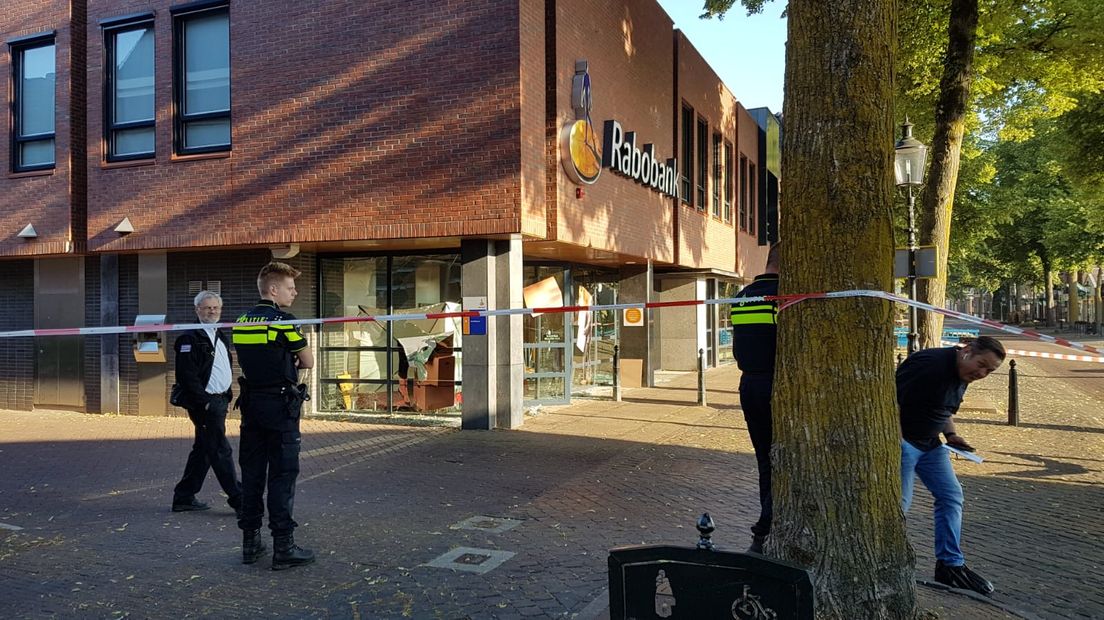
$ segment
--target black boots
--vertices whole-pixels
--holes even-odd
[[[272,570],[283,570],[312,563],[315,559],[314,553],[311,550],[298,547],[294,542],[293,534],[282,535],[274,536],[274,551],[272,565]]]
[[[990,582],[974,571],[964,565],[958,566],[948,566],[941,561],[937,560],[934,576],[936,582],[956,588],[971,590],[987,596],[991,595],[994,591],[994,587]]]
[[[753,540],[751,544],[747,550],[748,553],[755,553],[762,554],[767,537],[758,535],[753,535]]]
[[[242,543],[243,564],[253,564],[264,555],[267,549],[265,545],[259,529],[252,530],[243,530],[243,545]]]

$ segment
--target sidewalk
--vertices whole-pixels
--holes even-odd
[[[200,497],[214,507],[203,513],[171,513],[168,507],[189,446],[191,427],[186,418],[140,418],[42,412],[0,412],[0,579],[4,584],[0,599],[9,617],[119,617],[442,618],[602,617],[606,600],[606,549],[640,543],[694,544],[696,516],[708,510],[719,525],[713,539],[723,548],[743,550],[757,509],[754,459],[738,405],[736,369],[727,367],[709,371],[709,407],[696,407],[696,375],[679,376],[657,388],[627,390],[624,403],[585,399],[529,417],[521,431],[478,432],[305,420],[302,471],[296,499],[297,542],[318,552],[317,564],[276,574],[263,561],[253,566],[240,565],[240,533],[211,476]],[[1104,503],[1104,403],[1075,398],[1032,413],[1041,428],[1003,427],[1002,413],[976,408],[961,414],[960,429],[988,460],[957,465],[967,494],[964,543],[971,565],[997,583],[996,603],[1043,618],[1104,618],[1104,520],[1099,509]],[[1000,618],[1016,616],[968,597],[921,588],[921,603],[948,618]],[[931,578],[931,505],[920,492],[909,523],[920,578]],[[466,555],[458,569],[427,565],[449,551]],[[997,403],[1005,380],[997,377],[991,394],[977,390],[977,398]]]

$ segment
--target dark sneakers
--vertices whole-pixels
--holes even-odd
[[[767,536],[754,535],[753,540],[751,544],[747,550],[748,553],[755,553],[762,554],[764,551],[764,547],[766,540]]]
[[[991,595],[995,588],[990,582],[965,565],[957,566],[948,566],[941,561],[937,561],[934,576],[934,581],[955,588],[971,590],[987,596]]]
[[[172,512],[201,511],[207,510],[211,507],[208,504],[198,501],[194,497],[186,501],[178,501],[174,499],[172,506]]]

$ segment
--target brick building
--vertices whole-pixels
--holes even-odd
[[[304,270],[293,312],[303,318],[445,310],[717,298],[756,275],[776,234],[779,122],[767,109],[747,110],[653,0],[476,0],[460,3],[239,1],[99,0],[22,0],[0,14],[0,68],[10,103],[0,111],[11,147],[0,152],[0,275],[7,300],[0,330],[132,324],[140,316],[192,323],[192,296],[204,287],[221,291],[228,321],[255,301],[255,272],[274,256]],[[714,365],[730,357],[723,307],[650,311],[643,326],[625,325],[620,312],[493,317],[483,330],[450,320],[327,325],[310,336],[319,362],[312,374],[315,412],[452,409],[471,428],[518,426],[525,403],[560,402],[609,382],[613,344],[619,344],[627,381],[653,382],[656,369],[693,369],[700,348]],[[133,336],[0,338],[4,369],[0,406],[165,415],[172,376],[171,332],[158,343],[167,356],[135,356]]]

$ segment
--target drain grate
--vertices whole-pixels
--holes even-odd
[[[496,568],[514,556],[516,552],[465,547],[458,547],[422,565],[427,567],[446,568],[475,573],[484,574]]]

